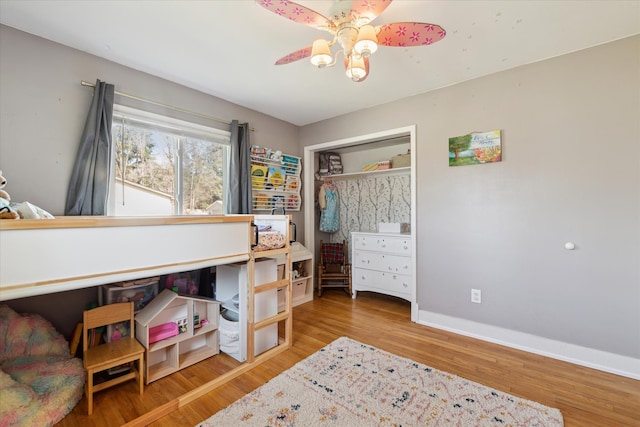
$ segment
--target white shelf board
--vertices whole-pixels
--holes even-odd
[[[321,180],[332,180],[347,179],[358,178],[368,176],[376,176],[393,175],[410,174],[411,167],[402,167],[400,168],[393,168],[381,170],[369,171],[363,171],[347,173],[325,176],[321,177]]]

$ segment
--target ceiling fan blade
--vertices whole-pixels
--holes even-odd
[[[371,22],[373,20],[383,12],[390,4],[393,0],[354,0],[351,9],[351,13],[352,19],[362,24]]]
[[[258,4],[268,10],[276,14],[295,22],[323,30],[331,31],[335,29],[335,26],[333,22],[324,16],[308,8],[290,1],[266,0],[257,0]]]
[[[438,25],[426,23],[414,22],[398,22],[378,26],[379,30],[377,37],[379,45],[400,47],[407,46],[416,46],[429,45],[441,40],[446,36],[446,31]]]
[[[291,53],[281,58],[275,62],[275,65],[282,65],[297,61],[306,58],[310,56],[312,52],[312,46],[309,46]]]

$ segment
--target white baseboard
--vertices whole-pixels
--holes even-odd
[[[427,326],[502,345],[572,363],[634,379],[640,380],[640,359],[620,355],[558,341],[520,332],[436,313],[420,310],[417,323]]]

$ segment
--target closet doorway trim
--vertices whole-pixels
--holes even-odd
[[[416,195],[416,124],[404,127],[396,128],[369,134],[311,145],[304,147],[303,159],[306,166],[303,170],[304,183],[313,183],[315,179],[314,175],[317,167],[315,160],[316,153],[386,140],[408,135],[410,140],[411,160],[410,182],[411,186],[411,208],[410,221],[412,249],[412,282],[411,291],[412,295],[411,302],[411,320],[417,323],[418,319],[416,263],[416,252],[417,244],[416,240],[417,221],[416,208],[417,204]],[[304,192],[304,226],[305,246],[315,252],[315,243],[316,223],[314,202],[314,185],[308,184],[303,186]]]

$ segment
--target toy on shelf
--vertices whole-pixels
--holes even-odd
[[[7,183],[6,179],[2,175],[2,171],[0,171],[0,219],[20,219],[18,212],[13,209],[11,205],[11,199],[9,194],[3,189]]]
[[[174,322],[170,322],[162,324],[149,328],[149,344],[154,343],[164,339],[172,337],[177,335],[180,333],[178,325]]]

